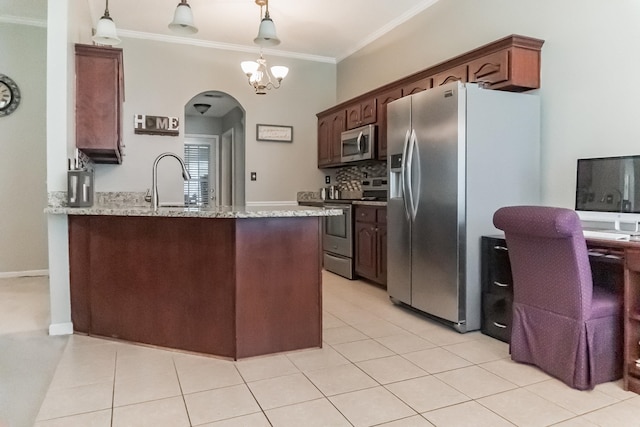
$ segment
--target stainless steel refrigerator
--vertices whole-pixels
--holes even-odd
[[[492,225],[492,215],[500,206],[520,204],[540,204],[539,99],[537,95],[506,92],[480,88],[476,85],[456,82],[396,100],[388,105],[387,141],[389,182],[388,219],[388,260],[387,287],[389,296],[394,302],[407,305],[447,323],[460,332],[480,329],[481,319],[480,266],[480,236],[499,233]]]

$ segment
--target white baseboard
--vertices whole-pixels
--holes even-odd
[[[46,269],[44,270],[30,270],[26,271],[6,272],[0,272],[0,278],[7,278],[26,277],[47,276],[50,272]]]
[[[73,334],[73,326],[72,322],[66,322],[68,323],[63,323],[51,324],[49,327],[49,335],[69,335]]]

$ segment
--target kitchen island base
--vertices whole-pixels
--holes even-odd
[[[322,347],[321,242],[320,230],[321,217],[260,218],[216,218],[101,216],[75,216],[69,215],[71,311],[74,330],[80,333],[227,357],[235,359],[306,348]]]

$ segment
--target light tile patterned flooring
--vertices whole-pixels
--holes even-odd
[[[37,417],[36,427],[207,426],[405,426],[583,426],[640,426],[640,396],[622,390],[620,381],[600,385],[588,392],[573,390],[533,367],[514,363],[509,358],[507,345],[477,332],[461,334],[391,303],[383,289],[360,281],[351,281],[324,272],[324,345],[322,349],[312,349],[242,360],[237,362],[74,335],[69,338]]]

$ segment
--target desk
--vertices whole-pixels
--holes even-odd
[[[587,239],[594,281],[607,284],[618,289],[622,293],[624,300],[624,354],[623,385],[625,390],[629,390],[640,394],[640,366],[636,365],[636,360],[640,359],[640,241],[628,241],[593,239]],[[483,236],[481,240],[482,254],[482,322],[481,329],[483,333],[506,342],[509,342],[512,304],[512,280],[506,243],[503,236]]]
[[[605,266],[613,262],[622,267],[622,278],[624,305],[623,317],[624,329],[624,349],[623,388],[640,394],[640,241],[619,241],[596,239],[588,239],[587,243],[590,253],[600,253],[604,255],[590,257],[594,276],[600,273],[596,267],[601,263]]]

